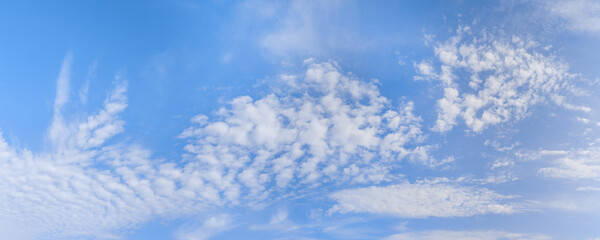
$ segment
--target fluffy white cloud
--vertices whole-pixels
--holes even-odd
[[[381,187],[372,187],[343,190],[334,193],[329,196],[338,202],[330,209],[331,213],[338,212],[345,213],[349,212],[382,214],[406,218],[447,217],[463,217],[484,214],[508,214],[516,212],[518,208],[513,205],[501,203],[502,199],[509,198],[484,188],[477,188],[458,186],[447,184],[411,183],[405,183]]]
[[[414,239],[423,240],[536,240],[551,239],[547,236],[538,234],[531,234],[513,233],[509,232],[492,230],[474,231],[456,231],[439,230],[435,231],[412,232],[396,234],[383,239],[388,240],[416,240]]]
[[[390,180],[389,171],[408,155],[416,161],[421,161],[428,164],[432,162],[427,146],[408,148],[404,146],[417,143],[423,138],[420,128],[420,118],[412,114],[413,104],[409,102],[397,108],[392,108],[389,100],[380,94],[376,84],[362,82],[354,77],[341,73],[334,62],[317,62],[310,59],[305,62],[307,69],[304,74],[280,76],[285,86],[274,94],[255,100],[247,96],[239,97],[230,102],[230,107],[220,109],[213,120],[200,114],[192,120],[198,124],[186,130],[181,136],[192,140],[185,148],[190,153],[189,160],[201,165],[203,180],[221,193],[226,200],[233,201],[242,196],[256,199],[268,196],[269,191],[289,192],[289,188],[312,187],[325,184],[358,183],[375,183]]]
[[[545,50],[533,41],[528,41],[515,37],[509,40],[497,39],[492,35],[485,32],[478,37],[472,35],[469,26],[457,29],[457,35],[445,42],[436,43],[434,50],[440,67],[434,67],[431,63],[424,62],[414,65],[421,75],[417,79],[433,79],[438,80],[443,88],[444,96],[437,101],[438,117],[433,130],[441,132],[450,131],[460,117],[473,132],[480,132],[487,127],[512,120],[517,120],[525,117],[534,105],[550,101],[567,109],[589,112],[589,108],[582,106],[577,106],[565,101],[564,95],[577,93],[568,81],[576,76],[568,72],[568,66],[551,55],[545,54]]]

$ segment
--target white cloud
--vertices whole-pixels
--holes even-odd
[[[483,214],[510,214],[519,210],[513,205],[501,203],[507,197],[484,188],[477,188],[458,186],[447,184],[407,183],[380,187],[373,187],[343,190],[334,193],[329,196],[338,202],[330,209],[331,213],[339,212],[344,213],[352,212],[359,213],[372,213],[407,218],[444,217],[464,217]]]
[[[553,1],[543,2],[550,13],[566,21],[566,26],[571,30],[579,32],[583,32],[600,33],[600,3],[592,0],[582,0],[568,1],[562,0],[560,1]]]
[[[420,162],[435,163],[428,154],[426,146],[409,148],[405,147],[408,143],[419,143],[424,137],[420,129],[420,118],[412,114],[413,104],[409,102],[397,108],[392,108],[389,100],[380,94],[376,84],[366,83],[340,72],[335,62],[318,62],[308,59],[306,72],[300,75],[281,75],[285,86],[274,94],[255,100],[247,96],[239,97],[230,102],[230,107],[219,109],[216,118],[210,119],[202,115],[193,118],[197,125],[186,130],[181,136],[190,139],[190,144],[184,148],[190,153],[190,160],[202,165],[204,181],[222,194],[226,201],[235,201],[241,196],[252,199],[265,198],[271,191],[288,192],[289,188],[312,187],[329,183],[375,183],[390,180],[390,167],[399,163],[403,158],[411,156]]]
[[[490,146],[499,152],[503,152],[512,151],[513,149],[521,144],[520,142],[516,142],[509,145],[504,145],[499,142],[495,140],[485,140],[484,143],[485,146]]]
[[[438,117],[433,130],[443,132],[451,130],[457,123],[457,119],[461,118],[470,130],[480,132],[489,126],[523,118],[528,114],[533,106],[550,101],[567,109],[587,112],[591,110],[587,107],[574,105],[565,101],[564,94],[577,94],[574,87],[568,82],[576,76],[568,72],[568,65],[548,54],[533,41],[528,41],[515,37],[509,40],[498,39],[490,34],[485,32],[478,37],[472,35],[469,27],[459,28],[457,35],[444,42],[437,43],[434,48],[439,67],[434,67],[428,63],[424,62],[414,65],[421,75],[416,78],[438,80],[444,92],[444,97],[437,101]]]
[[[67,101],[69,96],[69,85],[71,68],[72,56],[71,54],[67,54],[64,59],[62,63],[61,68],[57,82],[56,96],[53,108],[54,112],[52,125],[49,130],[49,137],[53,143],[59,142],[61,137],[67,129],[63,122],[62,109],[64,105]]]
[[[600,127],[600,122],[596,121],[586,118],[577,116],[577,118],[576,116],[577,121],[581,122],[585,124],[592,124]]]
[[[85,81],[84,85],[80,88],[79,94],[80,102],[85,105],[87,102],[87,98],[89,90],[89,87],[91,79],[95,78],[97,68],[99,63],[95,62],[89,66],[88,70],[88,74]]]
[[[383,239],[388,240],[536,240],[551,239],[547,236],[538,234],[532,234],[514,233],[502,231],[492,230],[468,231],[459,231],[439,230],[434,231],[412,232],[396,234]]]
[[[104,151],[100,149],[62,148],[57,152],[39,154],[24,150],[17,150],[12,148],[0,137],[0,213],[4,217],[0,221],[0,235],[7,238],[18,239],[34,239],[42,236],[55,237],[66,237],[80,235],[96,235],[101,236],[111,230],[137,223],[152,213],[152,209],[142,203],[134,191],[121,181],[119,177],[109,172],[86,167],[91,164],[97,163],[97,156]],[[72,134],[71,128],[64,128],[68,134]],[[76,142],[74,138],[64,142]],[[93,129],[90,135],[94,136]],[[109,101],[107,105],[113,104]]]
[[[123,121],[117,116],[127,107],[126,86],[125,82],[120,83],[104,103],[104,108],[94,115],[88,117],[79,121],[67,122],[62,112],[63,106],[67,103],[69,95],[70,67],[72,59],[70,54],[65,57],[63,62],[57,83],[57,91],[54,106],[54,114],[52,123],[49,129],[49,137],[54,147],[61,151],[70,151],[74,149],[87,149],[99,146],[108,139],[123,131]],[[116,81],[120,81],[120,77],[116,76]]]
[[[584,149],[575,149],[567,151],[556,151],[561,154],[545,155],[557,158],[552,161],[552,166],[539,169],[538,172],[542,175],[548,177],[571,179],[590,179],[600,181],[600,149],[594,146]]]
[[[55,114],[60,114],[63,106],[67,101],[69,96],[69,87],[71,68],[72,58],[72,54],[67,54],[63,60],[63,61],[57,82],[57,91],[55,100],[54,105],[54,110]]]

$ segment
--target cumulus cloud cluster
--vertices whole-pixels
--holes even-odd
[[[264,197],[271,191],[289,191],[290,187],[313,187],[329,183],[375,183],[390,180],[390,173],[405,157],[412,156],[418,160],[429,161],[426,146],[408,148],[408,144],[416,144],[424,137],[420,129],[421,119],[412,113],[413,104],[409,102],[397,108],[392,107],[390,100],[380,94],[376,84],[363,82],[351,76],[341,73],[334,62],[318,62],[310,59],[305,62],[307,69],[303,75],[281,75],[284,86],[280,94],[272,94],[257,100],[244,96],[232,100],[229,107],[220,109],[214,119],[200,114],[193,119],[198,124],[186,130],[181,136],[192,140],[185,148],[190,154],[190,160],[202,165],[204,178],[229,201],[237,199],[241,196]]]
[[[534,105],[550,101],[568,109],[589,112],[589,108],[581,106],[575,106],[565,101],[565,94],[577,94],[569,81],[576,76],[569,73],[567,65],[549,54],[535,42],[515,37],[509,40],[499,39],[489,34],[482,34],[478,37],[472,35],[469,26],[457,29],[457,35],[444,42],[437,43],[434,48],[435,54],[437,58],[435,64],[426,61],[414,65],[421,74],[417,79],[430,79],[437,80],[443,88],[444,96],[437,101],[438,118],[433,128],[434,131],[445,132],[451,130],[457,123],[458,119],[462,119],[468,128],[475,132],[480,132],[488,126],[520,119],[527,115],[530,110]]]
[[[483,188],[476,188],[446,184],[414,183],[416,184],[404,183],[382,187],[372,187],[343,190],[331,194],[331,198],[337,201],[336,205],[329,210],[333,213],[340,212],[373,213],[408,218],[441,217],[464,217],[482,214],[509,214],[518,211],[518,207],[501,202],[508,197]]]

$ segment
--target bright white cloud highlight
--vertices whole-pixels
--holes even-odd
[[[569,73],[567,65],[548,54],[537,43],[514,37],[509,40],[499,39],[490,34],[484,33],[477,37],[472,35],[469,27],[463,27],[458,30],[456,35],[449,40],[435,44],[436,67],[426,61],[415,65],[417,70],[422,76],[416,78],[433,79],[439,81],[444,93],[443,97],[437,101],[438,118],[433,128],[434,131],[445,132],[451,130],[461,119],[473,132],[480,132],[489,126],[523,118],[528,114],[533,106],[550,101],[567,109],[589,112],[589,108],[582,106],[577,106],[567,102],[563,96],[576,93],[570,81],[576,76]]]
[[[344,190],[336,192],[329,196],[337,202],[330,210],[331,213],[339,212],[344,213],[352,212],[359,213],[372,213],[407,218],[444,217],[464,217],[483,214],[509,214],[515,212],[519,209],[512,205],[501,203],[507,197],[484,188],[477,188],[457,186],[446,184],[404,183],[382,187],[370,187]]]

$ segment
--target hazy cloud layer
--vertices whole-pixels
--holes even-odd
[[[579,0],[571,1],[561,0],[559,1],[551,1],[543,2],[549,13],[562,19],[567,27],[571,30],[579,32],[600,33],[600,3],[592,0]]]
[[[584,149],[575,149],[564,151],[542,151],[539,157],[543,160],[550,160],[552,166],[545,167],[538,170],[538,173],[544,176],[548,177],[570,179],[574,180],[579,179],[590,179],[600,181],[600,149],[594,146]],[[549,152],[554,154],[546,154]]]
[[[435,231],[412,232],[393,235],[383,239],[388,240],[411,240],[415,239],[424,240],[538,240],[551,239],[547,236],[538,234],[532,234],[512,233],[508,232],[491,230],[477,231],[450,231],[439,230]]]
[[[518,208],[509,204],[502,203],[507,197],[484,188],[478,188],[458,186],[447,184],[407,183],[380,187],[372,187],[343,190],[334,193],[329,196],[338,202],[330,211],[331,213],[340,212],[372,213],[407,218],[444,217],[464,217],[482,214],[508,214],[516,212]]]

